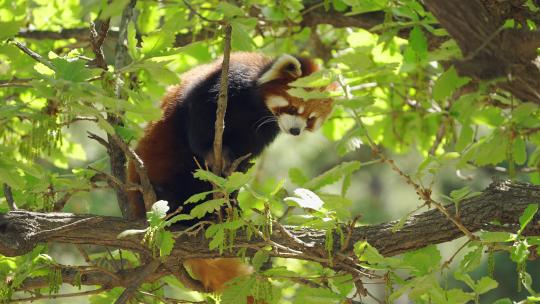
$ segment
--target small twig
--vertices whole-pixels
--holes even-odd
[[[199,13],[187,0],[183,0],[183,2],[190,11],[197,16],[203,20],[208,22],[215,23],[219,23],[222,21],[220,20],[213,20],[206,17]]]
[[[74,192],[67,192],[59,199],[54,203],[53,207],[53,211],[56,212],[62,211],[66,204],[69,199],[73,196]]]
[[[25,45],[15,40],[11,40],[12,43],[25,53],[35,60],[43,64],[53,70],[57,70],[56,69],[53,64],[49,61],[43,58],[42,56],[26,47]]]
[[[29,82],[33,81],[35,79],[27,78],[22,79],[18,78],[12,78],[14,79],[6,80],[0,80],[0,87],[30,87],[31,85]]]
[[[157,201],[156,195],[154,191],[153,187],[147,173],[146,169],[142,160],[131,147],[125,143],[122,139],[115,134],[110,134],[110,138],[112,138],[115,143],[123,152],[134,164],[137,172],[139,176],[142,189],[142,194],[146,210],[150,210],[152,205]]]
[[[110,146],[108,142],[104,139],[96,134],[89,131],[87,132],[89,138],[94,140],[101,144],[103,146],[108,150],[110,149]]]
[[[99,31],[96,30],[96,24],[93,22],[90,23],[90,41],[95,58],[93,61],[97,67],[103,68],[102,69],[107,71],[107,66],[106,62],[102,48],[102,45],[107,35],[109,27],[110,18],[106,19],[106,20],[99,22]]]
[[[226,176],[230,176],[233,172],[237,170],[239,165],[245,160],[249,158],[252,154],[253,153],[249,153],[245,155],[238,158],[234,160],[228,168],[226,168],[225,174]]]
[[[446,261],[442,264],[441,269],[441,270],[445,268],[449,267],[453,260],[461,250],[467,246],[471,241],[471,239],[468,239],[463,245],[459,247],[457,251]]]
[[[11,187],[6,183],[3,183],[3,189],[4,195],[6,199],[8,206],[8,207],[11,211],[16,210],[18,209],[14,201],[14,200]]]
[[[151,274],[160,266],[161,262],[157,260],[153,260],[147,265],[143,269],[138,275],[134,281],[127,287],[115,302],[115,304],[125,304],[130,299],[132,295],[150,274]]]
[[[30,302],[31,302],[42,299],[48,299],[63,298],[74,297],[90,295],[94,294],[98,294],[109,290],[111,288],[104,287],[93,290],[80,292],[63,294],[50,295],[48,294],[38,295],[31,297],[26,298],[12,299],[7,302],[11,303]]]
[[[225,24],[224,29],[225,34],[224,41],[224,51],[221,72],[219,96],[217,103],[215,127],[215,133],[213,147],[213,151],[214,161],[212,165],[212,170],[214,174],[221,175],[223,167],[222,162],[222,150],[224,126],[224,119],[227,107],[228,87],[229,82],[228,77],[229,65],[231,49],[231,38],[232,28],[230,24]]]

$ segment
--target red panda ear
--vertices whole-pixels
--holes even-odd
[[[284,54],[275,60],[270,67],[265,73],[260,76],[257,82],[260,85],[276,80],[283,80],[292,81],[302,76],[303,74],[303,67],[298,59],[288,54]]]

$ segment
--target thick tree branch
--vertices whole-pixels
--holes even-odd
[[[0,216],[0,254],[11,256],[21,255],[31,251],[38,243],[51,242],[97,245],[132,250],[148,258],[152,253],[141,243],[142,235],[138,234],[118,239],[117,234],[129,229],[144,229],[147,225],[143,222],[129,221],[121,218],[63,213],[40,213],[16,210]],[[408,251],[452,240],[464,235],[447,217],[437,210],[431,210],[411,217],[399,231],[393,233],[392,229],[397,221],[368,226],[356,227],[351,231],[349,245],[344,248],[337,241],[335,245],[334,256],[336,268],[341,268],[367,275],[360,267],[356,268],[346,258],[352,251],[353,244],[359,241],[366,240],[386,256],[392,256]],[[454,203],[445,207],[451,213],[460,215],[461,223],[473,233],[482,229],[492,231],[517,231],[519,226],[519,217],[528,204],[540,202],[540,187],[528,184],[505,182],[494,182],[481,195],[462,201],[457,214]],[[238,235],[234,248],[246,248],[256,250],[268,245],[274,246],[274,250],[268,253],[274,256],[302,259],[324,263],[328,261],[325,245],[325,232],[311,229],[296,229],[287,226],[287,230],[276,229],[270,239],[256,238],[247,239],[246,235]],[[210,251],[204,233],[201,231],[194,236],[179,232],[171,255],[163,262],[163,266],[147,277],[146,281],[154,280],[158,277],[172,273],[170,269],[178,269],[184,259],[196,257],[200,258],[220,256],[218,252]],[[128,286],[134,282],[121,279],[124,273],[136,274],[145,268],[124,270],[115,277],[97,270],[86,273],[82,283],[87,285]],[[540,235],[540,216],[537,214],[526,233]],[[25,280],[25,289],[40,285],[39,278]],[[223,252],[225,256],[235,256],[235,250]],[[64,281],[69,283],[69,274],[64,274]],[[499,222],[502,226],[492,225],[493,222]]]
[[[488,11],[481,0],[458,0],[454,1],[440,0],[426,0],[425,4],[441,24],[456,41],[464,55],[465,59],[454,63],[461,75],[468,76],[481,80],[486,80],[498,78],[505,78],[497,86],[510,92],[520,99],[540,104],[540,65],[537,58],[537,49],[540,45],[540,31],[532,31],[525,29],[503,29],[502,25],[503,19],[499,18]]]

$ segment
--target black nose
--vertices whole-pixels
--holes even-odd
[[[298,128],[292,128],[289,130],[290,134],[295,135],[295,136],[300,134],[300,129]]]

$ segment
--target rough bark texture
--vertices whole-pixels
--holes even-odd
[[[438,20],[441,26],[447,30],[451,37],[455,39],[462,51],[464,59],[454,63],[462,76],[469,76],[478,80],[489,80],[497,78],[502,78],[496,85],[510,92],[520,99],[540,104],[540,61],[537,57],[537,50],[540,46],[540,31],[531,31],[526,29],[502,29],[504,20],[493,7],[489,11],[485,6],[497,1],[463,0],[426,0],[425,4]]]
[[[0,215],[0,255],[13,256],[25,254],[34,248],[37,244],[55,242],[60,243],[97,245],[132,250],[149,259],[151,254],[147,247],[141,243],[142,233],[119,239],[118,234],[129,229],[145,229],[145,222],[128,221],[121,218],[63,213],[41,213],[17,210]],[[339,268],[340,263],[348,267],[354,265],[346,258],[352,254],[352,247],[356,241],[366,240],[386,256],[393,256],[404,252],[455,239],[463,236],[459,229],[437,210],[429,211],[410,217],[399,231],[391,232],[397,221],[377,225],[356,227],[352,233],[349,248],[341,249],[339,243],[335,244],[335,252],[341,251],[333,257],[342,262],[333,262]],[[528,184],[505,182],[494,182],[480,195],[461,202],[459,209],[459,218],[464,226],[472,232],[481,230],[500,231],[517,231],[519,226],[519,217],[528,204],[540,202],[540,187]],[[234,256],[238,248],[258,249],[271,244],[275,249],[269,254],[276,256],[295,258],[325,263],[329,260],[325,248],[325,232],[311,229],[297,229],[289,227],[285,230],[278,227],[269,241],[258,238],[247,239],[244,235],[238,235],[233,250],[224,252],[224,256]],[[192,257],[217,257],[220,253],[208,250],[208,242],[201,232],[195,235],[187,235],[178,231],[173,251],[156,273],[148,277],[148,280],[154,280],[161,275],[166,275],[179,269],[182,260]],[[88,272],[84,281],[93,284],[97,281],[116,286],[127,286],[129,279],[138,269],[124,270],[118,277],[114,278],[99,272]],[[540,236],[540,218],[537,213],[526,233]],[[448,205],[447,208],[452,214],[456,214],[455,205]],[[36,282],[29,282],[27,286],[37,286]],[[496,221],[502,225],[492,225]],[[69,278],[69,272],[63,278]]]

